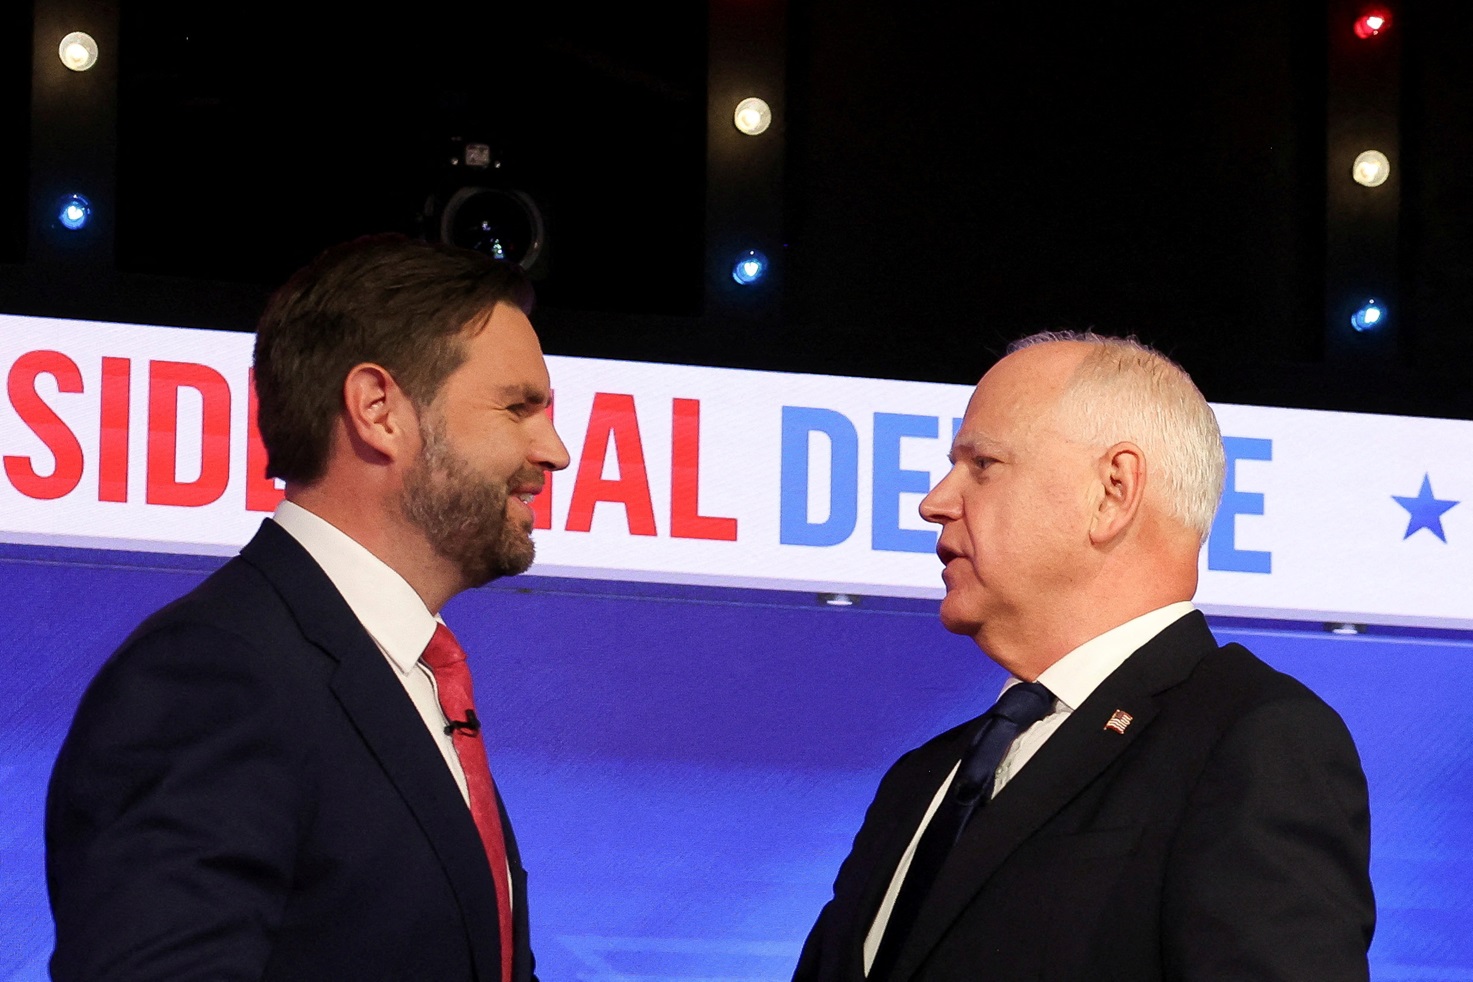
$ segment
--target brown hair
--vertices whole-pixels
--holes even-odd
[[[521,268],[472,251],[395,236],[366,237],[328,249],[295,275],[272,296],[259,323],[254,352],[259,428],[268,456],[267,476],[307,484],[321,477],[326,467],[334,421],[342,407],[342,385],[351,367],[369,361],[385,368],[418,408],[430,403],[447,377],[464,361],[465,329],[502,302],[530,313],[533,291]]]

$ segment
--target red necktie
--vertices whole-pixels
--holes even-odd
[[[500,929],[501,975],[503,982],[511,981],[513,931],[505,838],[488,761],[475,712],[472,682],[464,651],[448,628],[441,622],[421,657],[434,673],[440,706],[450,724],[455,749],[465,777],[471,812],[485,849],[494,882]]]

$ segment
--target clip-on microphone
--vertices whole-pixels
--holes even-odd
[[[466,721],[452,720],[445,726],[444,731],[447,735],[453,734],[458,730],[467,730],[469,736],[478,736],[481,727],[474,708],[467,708],[466,713]]]

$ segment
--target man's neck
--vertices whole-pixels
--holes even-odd
[[[462,588],[457,574],[444,559],[435,553],[418,530],[405,521],[401,513],[380,503],[370,494],[353,495],[338,491],[323,481],[304,487],[287,486],[286,499],[334,526],[400,575],[414,589],[431,613],[436,613]]]
[[[1084,604],[1055,618],[1052,623],[1044,625],[1033,624],[1004,636],[992,636],[985,627],[973,638],[987,656],[1018,679],[1031,682],[1071,652],[1092,640],[1143,615],[1181,601],[1190,601],[1191,594],[1181,596],[1178,591],[1168,594],[1162,593],[1140,596],[1127,603],[1118,598],[1111,604]]]

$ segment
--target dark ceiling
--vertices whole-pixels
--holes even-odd
[[[533,194],[548,216],[549,260],[541,274],[539,326],[552,353],[972,382],[1011,338],[1040,329],[1083,328],[1137,335],[1179,358],[1214,400],[1473,418],[1473,198],[1466,175],[1473,140],[1469,5],[1448,0],[1408,0],[1379,51],[1341,47],[1353,5],[1245,0],[1233,5],[1035,3],[919,13],[905,5],[808,0],[721,0],[682,14],[551,4],[512,6],[429,0],[376,20],[347,4],[257,3],[248,15],[178,0],[117,4],[116,116],[98,129],[98,152],[116,183],[107,250],[59,255],[35,215],[36,198],[49,194],[48,119],[33,119],[32,31],[62,0],[40,0],[35,10],[0,13],[0,132],[10,150],[0,158],[0,302],[10,311],[248,329],[269,288],[326,244],[370,230],[422,231],[424,202],[463,180],[446,162],[453,137],[488,141],[506,165],[498,178]],[[776,58],[787,70],[769,140],[782,142],[780,178],[737,189],[741,167],[719,166],[710,132],[730,111],[707,103],[709,80],[733,77],[732,50]],[[1391,183],[1367,212],[1341,213],[1329,133],[1346,87],[1377,85],[1384,74],[1392,108],[1376,124],[1398,136]],[[754,199],[772,204],[775,276],[746,295],[719,282],[729,218]],[[1381,337],[1357,338],[1336,311],[1352,300],[1337,236],[1358,221],[1382,250],[1365,283],[1392,311]],[[749,12],[765,25],[733,41],[723,32]]]

